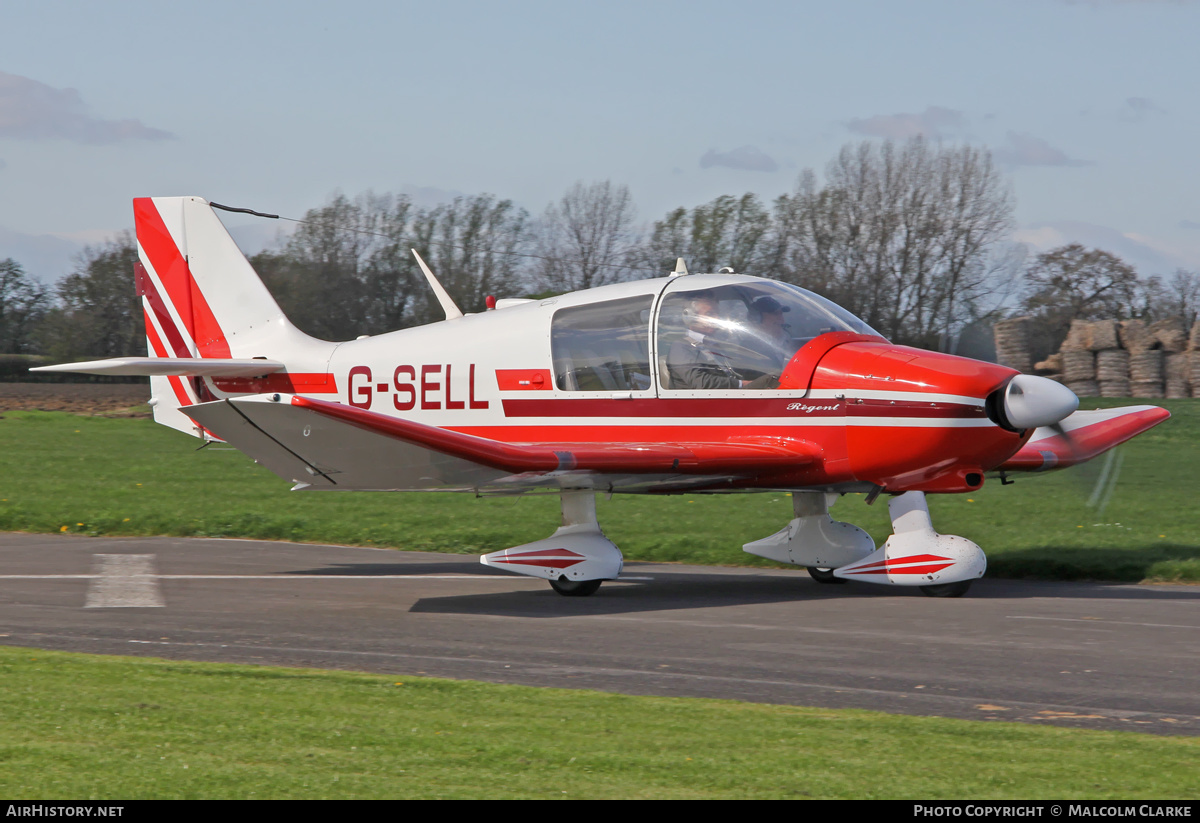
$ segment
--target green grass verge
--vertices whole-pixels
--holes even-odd
[[[695,699],[653,698],[354,673],[117,658],[0,647],[0,796],[16,799],[259,798],[696,798],[1151,799],[1193,798],[1200,794],[1200,739],[1058,729],[1001,722],[977,722]]]
[[[53,413],[9,411],[0,420],[0,530],[129,535],[225,536],[392,547],[413,550],[483,553],[549,536],[558,522],[557,498],[545,495],[476,499],[468,495],[371,493],[290,493],[287,484],[235,451],[212,446],[196,453],[196,440],[143,419],[113,419]],[[1010,487],[992,480],[976,494],[930,496],[935,528],[944,533],[961,534],[980,544],[988,554],[991,576],[1063,579],[1200,581],[1200,516],[1194,502],[1195,467],[1200,465],[1200,402],[1192,400],[1161,401],[1174,418],[1122,447],[1123,463],[1116,491],[1103,511],[1086,505],[1099,470],[1089,466],[1043,476],[1022,476]],[[704,564],[772,565],[740,551],[741,544],[779,530],[792,515],[787,494],[619,496],[598,502],[601,524],[630,560],[677,561]],[[861,495],[848,495],[832,510],[835,517],[863,526],[880,542],[890,531],[885,498],[868,507]],[[1087,401],[1085,407],[1126,404],[1131,401]]]

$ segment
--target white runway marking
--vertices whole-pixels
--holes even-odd
[[[1039,616],[1009,615],[1007,619],[1038,620],[1060,622],[1074,622],[1098,624],[1128,625],[1150,627],[1196,629],[1197,626],[1176,624],[1163,624],[1128,621],[1111,620],[1102,618],[1074,618]]]
[[[84,608],[165,608],[160,581],[165,580],[251,580],[260,581],[339,580],[348,581],[407,580],[419,581],[440,580],[484,581],[511,584],[518,581],[533,582],[543,578],[469,574],[377,575],[363,574],[322,575],[306,574],[240,575],[157,574],[154,565],[155,555],[94,554],[94,574],[50,574],[0,575],[0,580],[28,580],[83,579],[90,581]],[[654,580],[646,576],[624,576],[610,583]]]
[[[109,554],[95,554],[96,573],[89,587],[85,608],[119,608],[126,607],[149,608],[165,606],[154,566],[155,555]]]

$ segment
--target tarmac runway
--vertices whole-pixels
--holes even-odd
[[[606,583],[592,598],[561,598],[544,582],[483,568],[473,556],[223,539],[92,538],[64,535],[0,534],[0,644],[83,652],[394,673],[651,695],[687,696],[1182,735],[1200,735],[1200,587],[981,580],[964,599],[927,599],[916,590],[863,584],[819,585],[801,571],[629,563],[620,581]]]

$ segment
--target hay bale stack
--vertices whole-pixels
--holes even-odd
[[[1096,353],[1096,377],[1099,381],[1128,380],[1130,376],[1130,353],[1121,349],[1115,348]]]
[[[1165,356],[1165,397],[1170,398],[1185,398],[1191,396],[1190,363],[1189,353],[1172,353]]]
[[[1188,344],[1188,335],[1180,318],[1168,318],[1151,323],[1146,330],[1153,335],[1158,342],[1158,347],[1166,352],[1173,353],[1185,351]]]
[[[998,362],[1002,365],[1027,373],[1033,371],[1029,337],[1029,317],[1020,317],[1000,321],[994,325],[994,336]]]
[[[1068,384],[1096,380],[1095,356],[1092,352],[1085,350],[1068,350],[1062,352],[1064,381]]]
[[[1090,350],[1092,334],[1091,329],[1091,321],[1076,319],[1071,321],[1071,325],[1066,338],[1059,351],[1073,351]]]
[[[1188,360],[1188,380],[1191,387],[1192,397],[1200,397],[1200,350],[1186,352],[1186,356]]]
[[[1159,398],[1164,396],[1164,354],[1159,348],[1130,354],[1130,364],[1131,396],[1138,397]],[[1158,340],[1153,340],[1156,345]]]
[[[1122,348],[1133,354],[1149,351],[1158,345],[1158,341],[1148,330],[1145,323],[1141,320],[1124,320],[1119,323],[1119,335]]]
[[[1065,382],[1066,386],[1079,397],[1095,397],[1100,396],[1100,388],[1098,383],[1094,380]]]
[[[1132,388],[1130,380],[1127,377],[1109,380],[1102,380],[1098,381],[1101,397],[1114,398],[1130,397]]]
[[[1034,367],[1035,372],[1042,375],[1050,375],[1061,374],[1063,371],[1063,356],[1061,352],[1049,356],[1046,360],[1038,362]]]
[[[1187,350],[1190,351],[1200,350],[1200,319],[1193,324],[1190,332]],[[1195,385],[1195,381],[1193,381],[1193,385]]]
[[[1155,382],[1162,383],[1164,378],[1164,352],[1156,349],[1137,353],[1130,353],[1129,358],[1129,369],[1128,373],[1131,380],[1136,383],[1146,383]]]
[[[1130,391],[1129,366],[1130,356],[1128,352],[1118,348],[1114,348],[1098,352],[1096,356],[1096,376],[1102,397],[1128,397]]]
[[[1087,348],[1094,352],[1100,352],[1106,350],[1112,350],[1120,348],[1118,323],[1114,320],[1091,321],[1090,326],[1089,342]]]

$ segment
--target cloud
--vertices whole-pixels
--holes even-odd
[[[1070,158],[1062,151],[1052,146],[1046,141],[1032,135],[1008,131],[1006,143],[994,153],[998,162],[1011,167],[1022,166],[1081,166],[1094,165],[1090,162]]]
[[[1142,274],[1162,274],[1178,268],[1194,268],[1200,258],[1200,247],[1186,244],[1174,244],[1159,238],[1132,232],[1124,232],[1111,227],[1079,221],[1059,220],[1023,226],[1014,233],[1014,239],[1030,245],[1039,252],[1070,243],[1079,243],[1087,247],[1103,249],[1120,257],[1134,266]]]
[[[769,172],[773,172],[779,169],[779,164],[772,158],[755,147],[746,145],[724,153],[711,149],[705,153],[699,162],[700,168],[709,168],[715,166],[723,166],[736,169]]]
[[[19,262],[27,273],[44,283],[53,283],[73,269],[76,257],[82,250],[86,242],[47,234],[37,235],[26,234],[0,226],[0,260],[11,257]],[[112,231],[105,234],[111,238]]]
[[[851,120],[846,125],[851,131],[869,136],[893,139],[908,139],[920,136],[936,138],[963,130],[967,124],[966,118],[961,111],[931,105],[923,113],[899,113],[891,115],[878,115],[868,118]]]
[[[0,137],[12,137],[24,139],[63,139],[86,144],[108,144],[131,139],[159,140],[171,139],[175,136],[169,132],[149,127],[136,120],[108,120],[93,116],[76,89],[57,89],[35,80],[18,75],[0,72]]]
[[[1189,220],[1181,220],[1178,225],[1179,228],[1185,229],[1196,230],[1200,229],[1200,222]]]
[[[1124,105],[1118,113],[1118,118],[1125,121],[1138,122],[1152,116],[1166,114],[1166,110],[1156,104],[1148,98],[1142,97],[1131,97],[1126,100]]]

